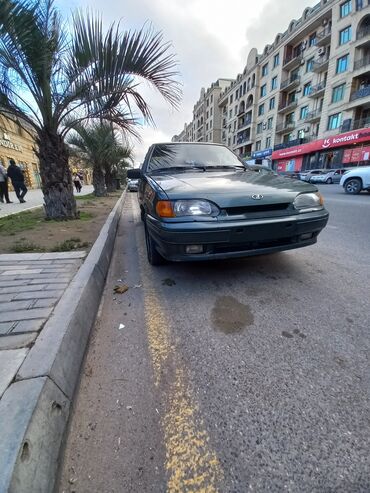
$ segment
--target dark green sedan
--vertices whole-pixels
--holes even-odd
[[[139,179],[138,197],[142,219],[144,223],[148,260],[153,265],[161,264],[164,260],[177,261],[191,261],[240,257],[265,254],[307,246],[315,243],[320,232],[328,222],[328,213],[324,207],[322,197],[315,186],[296,180],[288,180],[266,170],[250,169],[226,147],[218,144],[188,143],[165,143],[151,145],[141,169],[128,170],[128,178]]]

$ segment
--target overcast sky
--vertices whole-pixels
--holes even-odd
[[[151,0],[56,0],[64,15],[69,15],[76,7],[91,8],[102,13],[104,21],[108,23],[122,19],[123,28],[137,28],[148,22],[152,24],[155,30],[162,30],[165,41],[171,41],[179,62],[180,80],[183,85],[183,100],[179,111],[172,110],[166,103],[153,92],[143,86],[143,92],[151,106],[156,124],[155,128],[146,126],[141,129],[142,143],[135,143],[135,161],[140,163],[149,145],[154,142],[170,140],[172,136],[182,130],[185,122],[191,121],[193,105],[199,97],[201,87],[207,87],[218,78],[233,78],[244,69],[248,52],[254,46],[261,52],[265,45],[273,42],[276,34],[286,30],[291,19],[300,17],[305,7],[315,5],[319,0]]]

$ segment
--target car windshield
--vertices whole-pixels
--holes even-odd
[[[167,169],[177,170],[198,169],[204,170],[208,168],[216,169],[218,168],[222,169],[226,168],[235,169],[235,167],[241,168],[245,168],[242,163],[228,148],[219,145],[201,144],[159,144],[155,146],[148,165],[148,171],[159,171]]]

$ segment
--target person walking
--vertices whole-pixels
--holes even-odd
[[[9,198],[8,187],[8,178],[6,168],[0,163],[0,202],[4,204],[4,197],[6,202],[7,203],[12,203]]]
[[[18,166],[16,164],[14,160],[10,158],[9,163],[10,163],[7,170],[7,176],[11,179],[13,187],[17,197],[21,203],[25,203],[24,197],[28,190],[25,184],[24,179],[24,175],[22,169]]]
[[[76,190],[78,193],[81,192],[82,186],[80,177],[76,172],[73,176],[73,182],[75,186]]]

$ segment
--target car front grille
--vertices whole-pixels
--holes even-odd
[[[224,208],[225,212],[230,216],[238,215],[242,215],[250,213],[263,212],[280,211],[285,210],[289,207],[290,203],[278,203],[276,204],[264,204],[249,206],[236,207]]]

